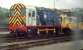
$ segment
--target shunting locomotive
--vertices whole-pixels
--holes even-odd
[[[26,7],[26,6],[20,3],[16,3],[18,4],[13,4],[15,5],[11,6],[10,10],[9,23],[9,30],[11,33],[11,34],[15,33],[18,34],[16,33],[21,34],[31,34],[35,36],[42,34],[42,36],[46,34],[55,36],[55,34],[58,35],[59,34],[61,29],[60,21],[59,17],[60,19],[59,15],[55,10],[47,8],[40,8],[29,6]]]

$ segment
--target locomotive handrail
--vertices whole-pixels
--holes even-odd
[[[52,28],[52,29],[45,28],[47,29],[38,29],[38,31],[44,31],[53,30],[57,30]]]

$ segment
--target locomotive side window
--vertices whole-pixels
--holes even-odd
[[[35,11],[32,11],[32,17],[35,17]]]

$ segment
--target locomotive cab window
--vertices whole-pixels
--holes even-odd
[[[29,8],[28,16],[31,17],[35,17],[35,13],[36,15],[35,10],[31,9],[30,9]]]
[[[35,11],[32,11],[32,17],[35,17]]]
[[[31,11],[33,10],[29,9],[28,10],[28,17],[32,17],[32,12]]]

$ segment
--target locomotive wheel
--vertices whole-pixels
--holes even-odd
[[[35,28],[31,28],[29,29],[28,29],[27,33],[27,37],[30,39],[38,39],[38,37],[37,30]]]
[[[44,31],[40,31],[39,37],[40,39],[45,38],[47,38],[47,34],[49,34]]]
[[[15,38],[16,37],[16,33],[12,31],[11,31],[9,35],[10,38]]]
[[[55,35],[56,34],[52,31],[48,31],[48,38],[54,37]]]
[[[55,36],[57,37],[62,35],[59,33],[61,33],[61,29],[57,28],[56,27],[56,31]]]
[[[63,34],[64,32],[64,36],[68,36],[72,34],[72,30],[69,28],[64,28],[65,29],[62,29]]]

